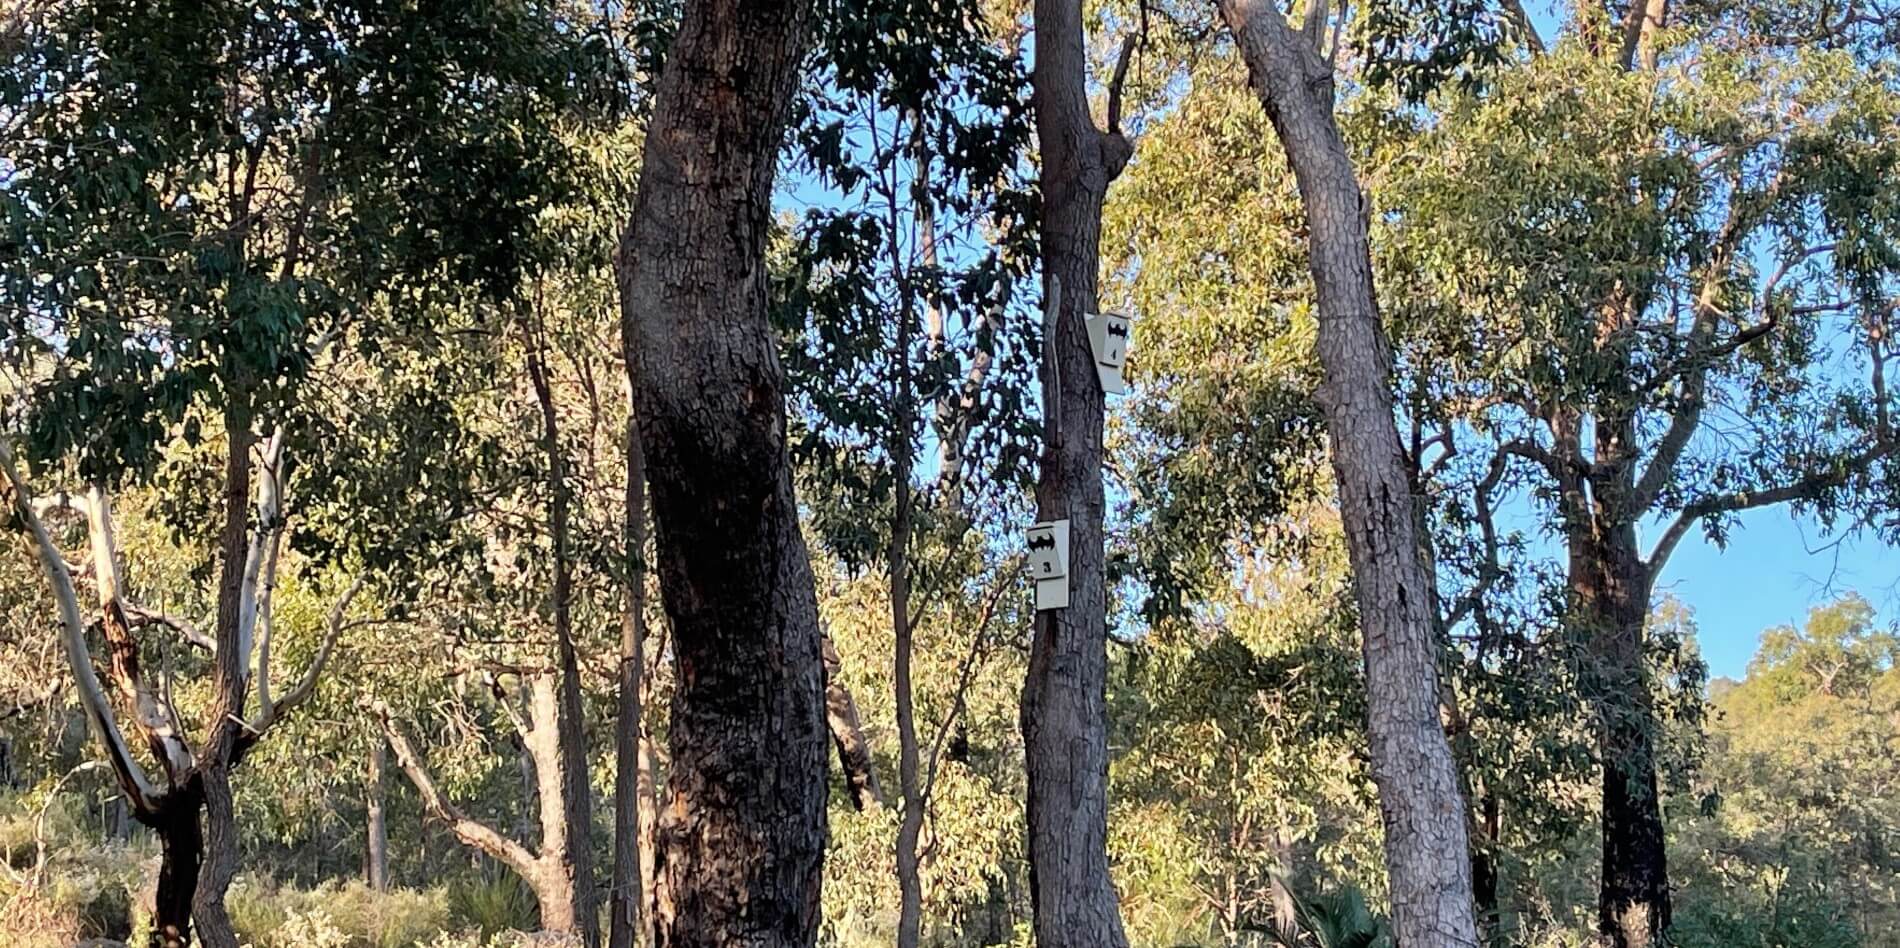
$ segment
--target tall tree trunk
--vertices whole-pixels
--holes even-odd
[[[913,496],[910,483],[913,472],[912,395],[910,368],[913,310],[910,293],[905,289],[896,346],[891,354],[896,374],[894,408],[889,449],[893,458],[894,504],[888,546],[889,595],[894,643],[894,705],[900,747],[899,780],[902,803],[895,856],[900,892],[900,907],[897,948],[916,948],[921,934],[922,895],[918,847],[924,815],[919,746],[915,718],[912,670],[914,639],[911,618],[909,563]]]
[[[558,416],[554,405],[551,379],[545,357],[547,340],[543,326],[531,326],[528,366],[542,416],[542,447],[548,469],[550,539],[553,553],[552,610],[559,665],[558,712],[553,723],[559,749],[559,799],[567,838],[559,849],[544,849],[544,856],[557,859],[573,900],[574,931],[585,948],[594,948],[600,941],[595,901],[592,844],[592,807],[581,680],[571,618],[572,580],[569,535],[570,492],[566,475],[567,460],[560,440]]]
[[[1219,0],[1219,9],[1234,33],[1258,95],[1294,170],[1308,225],[1310,262],[1319,308],[1319,352],[1326,380],[1321,392],[1362,631],[1372,772],[1379,791],[1397,941],[1408,948],[1476,945],[1466,815],[1452,753],[1439,716],[1438,644],[1433,631],[1435,594],[1424,565],[1406,456],[1397,431],[1389,379],[1393,363],[1377,307],[1368,248],[1367,207],[1333,117],[1333,66],[1317,52],[1325,47],[1325,4],[1303,32],[1293,29],[1277,5],[1260,0]]]
[[[529,880],[541,903],[543,929],[584,939],[598,934],[591,893],[587,891],[575,868],[582,862],[571,852],[585,836],[571,819],[565,787],[569,781],[560,684],[555,675],[536,675],[529,683],[529,728],[526,739],[534,764],[541,838],[537,863]]]
[[[193,774],[204,804],[204,855],[191,903],[200,941],[205,948],[237,948],[238,941],[224,904],[224,895],[237,871],[238,845],[230,772],[237,755],[247,693],[248,631],[243,627],[247,587],[245,577],[249,548],[249,511],[252,465],[250,454],[254,442],[249,411],[237,393],[225,411],[227,445],[223,529],[220,541],[221,570],[219,579],[211,705],[207,714],[206,739]]]
[[[1587,645],[1586,690],[1596,711],[1601,767],[1601,808],[1602,859],[1599,895],[1599,929],[1615,948],[1648,948],[1661,940],[1671,921],[1665,840],[1656,767],[1655,717],[1646,660],[1646,627],[1650,586],[1648,569],[1640,559],[1633,524],[1601,531],[1601,537],[1574,527],[1570,546],[1571,620],[1578,623]]]
[[[1095,310],[1102,209],[1108,185],[1130,158],[1130,145],[1117,129],[1099,130],[1091,116],[1086,87],[1086,57],[1080,0],[1036,0],[1033,80],[1043,202],[1041,232],[1047,334],[1043,405],[1048,433],[1036,494],[1039,520],[1069,520],[1068,609],[1038,611],[1019,718],[1025,739],[1030,883],[1036,941],[1041,948],[1117,948],[1127,945],[1107,858],[1107,820],[1105,506],[1102,472],[1105,399],[1084,317]]]
[[[646,484],[645,461],[637,430],[637,406],[630,402],[625,442],[626,466],[623,537],[627,573],[622,617],[615,740],[615,846],[610,909],[609,948],[632,948],[639,939],[649,879],[642,871],[643,820],[652,813],[650,783],[643,787],[641,757],[644,732],[642,689],[645,677],[646,541]]]
[[[366,878],[371,891],[386,892],[389,885],[388,858],[388,841],[385,808],[387,743],[379,736],[374,739],[368,760],[365,788],[366,822]]]
[[[689,0],[659,80],[621,279],[623,312],[631,323],[630,372],[653,501],[662,599],[671,625],[676,678],[670,733],[669,793],[662,833],[660,946],[810,946],[817,936],[826,824],[827,740],[819,623],[814,586],[790,476],[782,374],[767,314],[766,248],[774,174],[811,11],[810,0]]]

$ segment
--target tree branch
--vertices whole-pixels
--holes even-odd
[[[1900,443],[1887,441],[1878,443],[1857,455],[1844,460],[1827,470],[1813,472],[1792,482],[1776,487],[1711,496],[1684,507],[1660,538],[1644,562],[1652,576],[1658,572],[1682,537],[1696,521],[1714,514],[1752,509],[1809,498],[1818,492],[1842,484],[1881,459],[1894,455]]]
[[[1109,135],[1122,136],[1121,118],[1122,120],[1125,84],[1131,61],[1132,54],[1137,42],[1138,34],[1130,33],[1123,40],[1108,88],[1107,114],[1106,130]]]
[[[84,709],[124,791],[140,813],[156,811],[163,797],[131,754],[92,664],[76,593],[64,559],[36,511],[29,488],[17,469],[9,446],[0,441],[0,469],[11,486],[15,508],[28,528],[57,603],[61,621],[61,642]]]
[[[539,869],[539,858],[524,846],[465,814],[439,789],[420,757],[400,729],[395,726],[388,705],[378,701],[372,707],[400,767],[416,789],[425,810],[433,817],[445,823],[460,841],[502,862],[525,878],[534,878]]]
[[[1517,29],[1523,37],[1533,54],[1540,55],[1548,50],[1520,0],[1503,0],[1503,7]]]
[[[342,633],[348,626],[343,619],[349,607],[365,585],[365,579],[359,575],[333,605],[327,616],[324,637],[317,652],[296,685],[274,704],[271,700],[268,689],[269,667],[261,648],[258,675],[260,710],[250,729],[260,736],[285,715],[303,703],[312,693]]]
[[[182,619],[164,614],[125,599],[122,603],[122,609],[137,625],[156,624],[172,629],[189,645],[210,654],[215,654],[216,642],[194,624]]]

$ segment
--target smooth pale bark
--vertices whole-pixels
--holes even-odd
[[[920,757],[913,696],[912,661],[914,648],[909,575],[913,496],[911,484],[915,446],[912,441],[913,388],[909,377],[914,314],[908,291],[892,356],[896,378],[895,408],[889,448],[893,460],[894,500],[887,554],[890,610],[894,640],[894,703],[899,742],[899,780],[902,803],[895,855],[900,894],[897,948],[916,948],[920,940],[922,913],[921,869],[918,848],[924,816],[924,800],[920,772]]]
[[[1025,742],[1030,883],[1036,942],[1041,948],[1120,948],[1127,945],[1107,857],[1106,624],[1103,461],[1105,396],[1098,379],[1084,315],[1095,310],[1102,209],[1108,185],[1127,162],[1132,148],[1119,132],[1099,130],[1091,115],[1085,83],[1086,60],[1080,0],[1039,0],[1035,5],[1034,89],[1043,204],[1040,230],[1049,357],[1044,368],[1045,445],[1036,493],[1038,519],[1070,521],[1069,607],[1037,613],[1019,716]]]
[[[153,829],[162,844],[151,944],[168,947],[188,944],[195,923],[201,943],[220,948],[237,944],[222,899],[237,866],[237,832],[228,776],[247,750],[312,692],[342,630],[345,609],[363,585],[360,579],[334,604],[319,651],[295,686],[275,703],[270,696],[269,634],[276,545],[282,538],[283,442],[281,431],[264,445],[256,522],[274,526],[252,531],[247,503],[252,483],[251,436],[247,414],[235,407],[226,410],[227,445],[216,635],[206,636],[184,622],[132,604],[124,588],[109,494],[96,484],[82,497],[62,493],[36,499],[15,465],[10,447],[0,440],[0,464],[19,518],[26,524],[58,608],[61,643],[83,710],[136,820]],[[212,695],[203,747],[193,748],[145,677],[133,621],[177,630],[187,643],[211,652],[213,665]],[[108,650],[107,678],[133,711],[133,723],[163,771],[163,784],[153,781],[130,751],[93,662],[71,571],[41,518],[42,511],[69,510],[85,517],[99,604],[101,636]],[[259,712],[247,719],[243,712],[251,683],[258,687]],[[253,663],[250,646],[257,628],[265,630]]]
[[[568,758],[563,748],[563,718],[558,680],[553,676],[539,675],[532,678],[529,688],[529,730],[524,736],[535,766],[540,832],[539,857],[532,883],[541,903],[543,928],[552,932],[569,933],[585,941],[591,932],[597,936],[591,893],[583,890],[574,868],[583,861],[573,851],[584,837],[584,829],[571,818],[566,791]]]
[[[654,512],[661,596],[671,629],[676,685],[672,708],[667,802],[661,827],[659,946],[810,946],[817,938],[826,823],[827,743],[821,641],[815,592],[790,474],[782,374],[767,313],[766,243],[770,233],[772,185],[790,100],[797,88],[811,6],[808,0],[688,0],[658,83],[632,221],[621,258],[622,311],[628,321],[629,365]]]
[[[534,814],[540,837],[538,850],[467,815],[438,787],[421,756],[394,721],[387,707],[379,703],[373,708],[398,765],[416,789],[425,813],[447,826],[460,842],[498,861],[521,878],[536,895],[544,930],[580,939],[584,912],[593,912],[593,899],[579,890],[572,875],[572,858],[566,852],[577,837],[571,833],[562,794],[564,757],[561,749],[558,675],[540,673],[527,682],[527,721],[517,721],[522,746],[532,763]]]
[[[1319,309],[1319,352],[1326,380],[1319,397],[1326,420],[1362,631],[1372,775],[1379,790],[1394,926],[1399,943],[1411,948],[1476,945],[1466,815],[1450,746],[1440,722],[1438,646],[1434,632],[1435,593],[1425,568],[1407,459],[1396,427],[1390,383],[1392,360],[1377,307],[1368,249],[1368,210],[1333,117],[1333,65],[1324,58],[1325,5],[1304,30],[1294,30],[1277,5],[1256,0],[1219,0],[1220,13],[1234,32],[1252,82],[1294,171],[1308,226],[1310,263]]]
[[[387,824],[385,811],[387,742],[379,736],[373,742],[367,762],[365,785],[366,829],[366,883],[372,891],[381,892],[387,891],[389,885]]]

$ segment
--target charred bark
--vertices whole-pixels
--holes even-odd
[[[809,0],[692,0],[687,4],[657,88],[635,208],[621,257],[622,310],[656,529],[661,596],[671,629],[676,681],[671,720],[668,801],[661,826],[659,946],[809,946],[816,940],[824,843],[827,750],[823,675],[816,598],[790,475],[782,373],[767,313],[765,246],[769,234],[772,184],[811,12]]]
[[[200,818],[202,802],[196,785],[187,785],[168,794],[157,808],[136,810],[135,819],[154,831],[160,842],[161,852],[152,926],[148,944],[154,948],[185,948],[191,943],[193,908],[192,901],[202,863],[204,842]]]
[[[1655,743],[1655,713],[1647,666],[1646,626],[1650,588],[1650,571],[1640,558],[1633,524],[1599,531],[1573,526],[1570,547],[1571,621],[1585,642],[1584,690],[1595,711],[1600,759],[1602,860],[1599,893],[1599,930],[1614,948],[1645,948],[1658,943],[1669,927],[1672,915]]]

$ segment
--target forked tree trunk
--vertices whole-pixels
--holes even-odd
[[[1044,407],[1047,436],[1036,493],[1038,520],[1069,520],[1068,608],[1037,612],[1019,718],[1025,741],[1030,884],[1036,942],[1042,948],[1120,948],[1127,945],[1107,858],[1107,820],[1105,502],[1102,475],[1105,401],[1084,317],[1095,310],[1102,208],[1108,186],[1130,157],[1130,145],[1118,131],[1102,132],[1091,117],[1086,85],[1086,56],[1080,0],[1036,0],[1033,80],[1043,203],[1040,233],[1047,326]]]
[[[591,911],[591,900],[579,892],[572,874],[572,860],[562,851],[571,843],[560,789],[563,782],[559,735],[558,685],[553,675],[541,674],[527,684],[529,721],[520,727],[522,747],[532,761],[535,787],[533,811],[540,827],[541,847],[539,852],[466,815],[438,788],[422,759],[392,719],[388,708],[378,703],[374,709],[399,767],[415,787],[425,812],[446,824],[461,843],[503,864],[527,884],[537,897],[542,927],[551,932],[578,937],[582,910]]]
[[[219,545],[221,558],[212,681],[212,700],[206,717],[206,738],[193,774],[203,799],[204,853],[193,901],[193,913],[203,948],[238,948],[237,938],[223,900],[238,867],[238,836],[230,778],[240,750],[249,684],[247,664],[250,652],[246,614],[253,606],[248,598],[247,569],[250,551],[249,508],[251,493],[253,435],[250,414],[237,395],[225,411],[227,453],[224,486],[224,523]]]
[[[670,731],[669,790],[662,834],[660,946],[810,946],[816,941],[826,826],[827,732],[817,603],[790,475],[782,372],[767,315],[766,244],[770,232],[772,184],[811,12],[810,0],[688,0],[657,88],[620,281],[634,391],[654,510],[661,594],[671,628],[676,683]]]
[[[1372,774],[1379,791],[1397,942],[1409,948],[1462,948],[1476,944],[1466,814],[1450,745],[1439,720],[1439,646],[1434,633],[1435,592],[1426,571],[1405,453],[1397,431],[1390,382],[1393,360],[1380,322],[1369,258],[1367,206],[1334,119],[1332,64],[1323,57],[1327,5],[1318,5],[1305,30],[1294,30],[1277,4],[1256,0],[1218,0],[1220,12],[1235,34],[1250,78],[1294,170],[1308,226],[1310,262],[1319,308],[1319,352],[1326,379],[1320,398],[1328,430],[1362,633]]]

